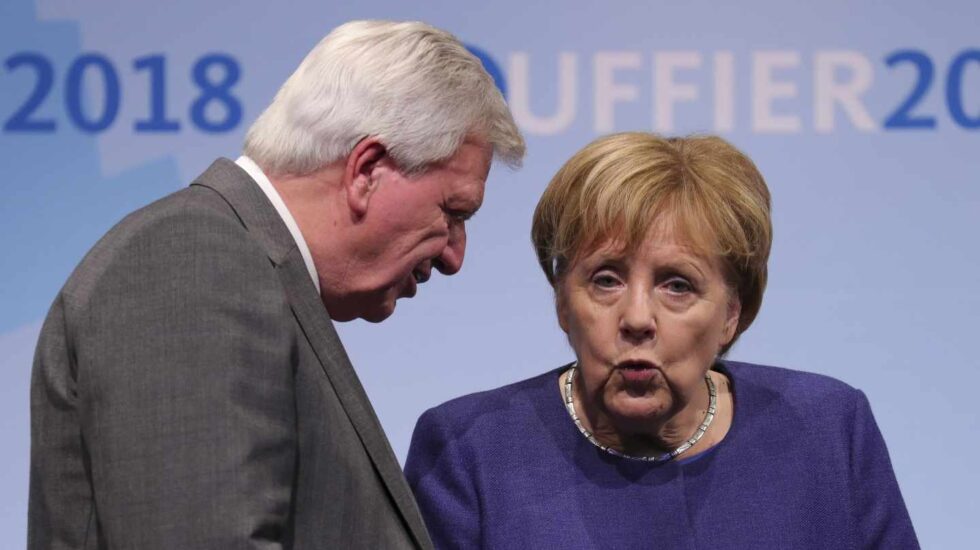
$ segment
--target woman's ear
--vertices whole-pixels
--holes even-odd
[[[723,346],[727,345],[734,339],[739,323],[741,311],[741,305],[739,297],[733,292],[729,300],[723,332],[723,340],[721,344]]]
[[[367,210],[371,197],[378,186],[379,176],[376,172],[380,162],[387,156],[387,151],[384,145],[374,137],[368,137],[361,140],[354,148],[348,156],[346,162],[343,182],[349,207],[356,218],[363,217]]]
[[[559,325],[567,335],[569,331],[568,324],[568,316],[567,305],[563,292],[560,287],[560,282],[556,282],[555,289],[555,299],[556,309]]]

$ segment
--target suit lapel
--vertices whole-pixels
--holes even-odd
[[[416,503],[378,419],[340,341],[328,315],[317,295],[298,249],[294,249],[285,262],[279,266],[282,279],[294,311],[356,431],[416,542],[421,548],[430,548],[431,544]]]
[[[221,194],[236,212],[246,227],[266,249],[280,276],[290,304],[327,377],[335,390],[364,447],[416,543],[423,548],[432,547],[418,508],[387,438],[313,284],[297,246],[281,218],[262,191],[240,167],[226,159],[219,159],[193,184],[211,188]]]

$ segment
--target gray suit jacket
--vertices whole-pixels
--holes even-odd
[[[393,452],[316,291],[290,232],[258,186],[233,162],[221,158],[190,186],[130,215],[102,238],[75,270],[49,311],[36,351],[31,390],[32,436],[28,548],[238,549],[251,548],[431,548],[431,542]]]

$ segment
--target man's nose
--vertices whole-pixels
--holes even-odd
[[[446,245],[438,257],[433,260],[433,266],[441,273],[445,275],[452,275],[456,273],[461,269],[465,253],[466,239],[465,226],[461,223],[451,226],[449,238]]]

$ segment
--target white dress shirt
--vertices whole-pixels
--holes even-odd
[[[295,241],[318,293],[320,292],[320,286],[316,269],[308,246],[298,226],[283,200],[271,182],[261,169],[252,159],[243,155],[235,161],[237,165],[247,172],[250,177],[255,181],[268,198],[282,219]]]

